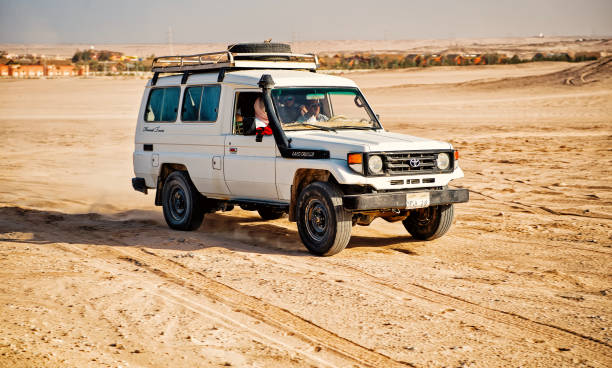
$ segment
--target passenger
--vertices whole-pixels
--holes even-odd
[[[254,105],[255,117],[255,129],[257,134],[272,135],[273,133],[269,125],[268,117],[266,111],[264,103],[262,97],[258,97],[255,101]]]
[[[319,101],[312,101],[308,103],[308,107],[306,108],[302,106],[301,114],[296,121],[301,122],[305,122],[309,123],[318,122],[324,122],[329,120],[328,117],[320,113],[321,105]]]
[[[295,100],[294,96],[287,96],[284,101],[284,103],[279,110],[280,116],[283,123],[288,123],[295,122],[300,114],[299,107],[295,104]]]

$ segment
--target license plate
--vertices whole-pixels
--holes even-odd
[[[427,192],[422,192],[418,193],[406,193],[406,209],[422,208],[429,207],[430,203],[430,194]]]

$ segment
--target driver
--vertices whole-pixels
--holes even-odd
[[[306,108],[301,111],[301,116],[298,117],[297,122],[305,122],[309,123],[318,122],[324,122],[329,120],[328,117],[320,113],[321,107],[321,103],[317,100],[313,100],[308,103]]]
[[[285,123],[295,122],[299,115],[300,115],[299,108],[296,104],[294,96],[289,95],[285,99],[284,104],[280,106],[279,112],[282,122]]]

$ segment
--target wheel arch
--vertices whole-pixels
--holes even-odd
[[[184,171],[189,177],[189,174],[186,166],[182,164],[174,163],[163,163],[160,168],[157,178],[156,192],[155,201],[156,206],[162,206],[162,196],[163,186],[166,179],[172,172],[177,171]]]
[[[331,182],[337,184],[338,182],[331,172],[325,169],[300,168],[295,172],[291,188],[291,196],[289,210],[289,221],[296,222],[296,204],[299,195],[304,188],[311,183],[316,181]]]

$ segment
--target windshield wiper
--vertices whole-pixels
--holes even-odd
[[[366,130],[376,130],[380,129],[375,127],[371,127],[355,126],[345,125],[343,126],[337,126],[334,128],[339,129],[349,129]]]
[[[306,123],[291,123],[289,124],[285,124],[283,125],[288,127],[301,126],[306,126],[320,129],[326,131],[331,131],[335,132],[337,131],[333,128],[328,127],[314,124]]]

